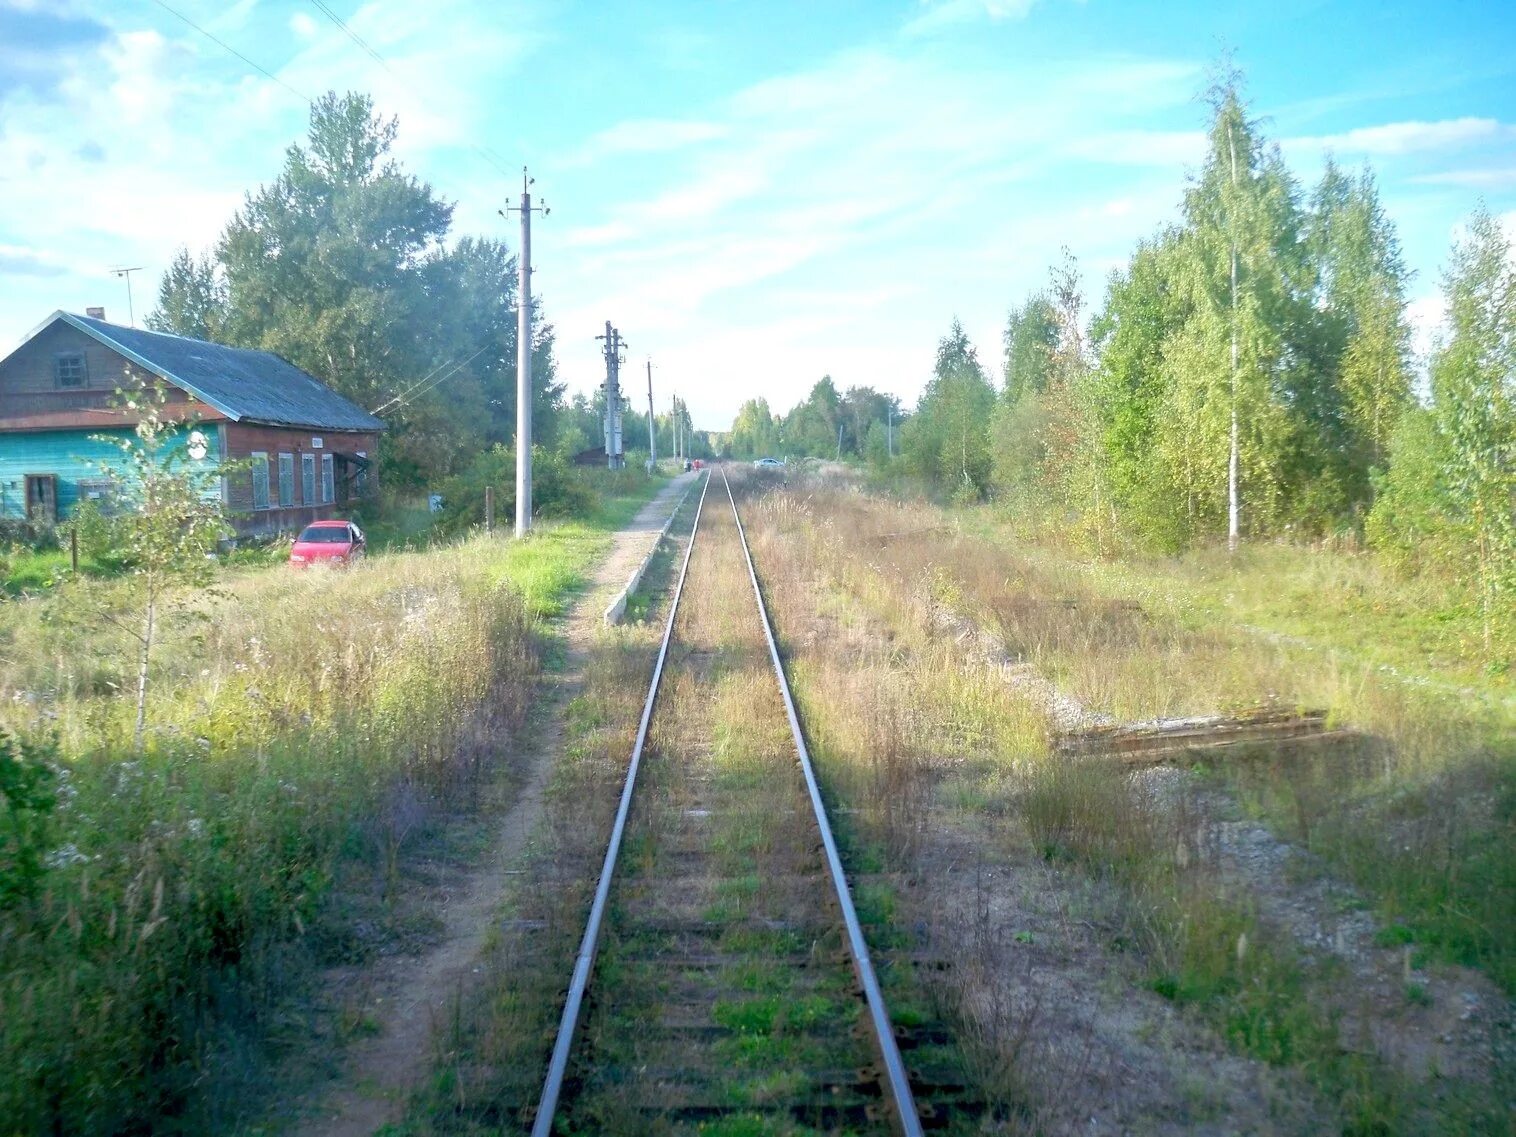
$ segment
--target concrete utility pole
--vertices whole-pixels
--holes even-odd
[[[514,208],[520,214],[521,243],[518,261],[518,296],[516,480],[515,537],[523,537],[531,528],[532,478],[532,411],[533,393],[532,370],[531,263],[531,213],[537,208],[546,216],[550,211],[545,202],[535,207],[531,203],[530,186],[535,183],[523,166],[523,188],[519,205],[499,211],[503,218]]]
[[[619,331],[606,321],[606,331],[604,337],[596,337],[604,340],[607,377],[605,385],[606,401],[604,430],[608,469],[624,469],[621,397],[619,382],[619,366],[622,361],[622,350],[627,346]]]
[[[887,452],[889,458],[893,459],[893,405],[887,406]]]
[[[657,462],[656,439],[656,421],[652,387],[651,360],[650,357],[647,361],[648,396],[649,416],[648,420],[650,449],[650,465],[655,468]]]

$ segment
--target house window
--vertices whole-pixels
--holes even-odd
[[[292,453],[279,453],[279,506],[287,508],[294,504],[294,458]]]
[[[58,388],[79,388],[87,385],[87,373],[85,359],[83,353],[67,353],[54,356],[55,381]]]
[[[334,456],[328,453],[321,456],[321,502],[326,503],[333,503],[335,498]]]
[[[117,502],[113,483],[108,479],[82,479],[75,483],[78,503],[93,502],[102,514],[109,516],[115,514]]]
[[[268,453],[264,452],[254,452],[251,456],[252,490],[252,505],[254,510],[264,510],[270,507],[270,474]]]
[[[357,451],[356,456],[359,460],[353,479],[353,488],[355,495],[362,496],[366,495],[368,484],[368,467],[366,451]]]
[[[304,452],[301,456],[302,476],[302,504],[307,505],[316,504],[316,492],[315,455]]]

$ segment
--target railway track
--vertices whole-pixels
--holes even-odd
[[[904,1133],[961,1128],[984,1112],[949,1062],[941,1061],[944,1033],[912,1014],[909,1026],[893,1024],[834,839],[730,483],[718,468],[703,486],[535,1116],[531,1133]]]

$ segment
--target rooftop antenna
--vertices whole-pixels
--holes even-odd
[[[143,270],[143,266],[131,266],[129,267],[120,267],[110,270],[113,276],[125,279],[128,293],[129,320],[131,328],[135,328],[134,310],[133,306],[130,273]]]

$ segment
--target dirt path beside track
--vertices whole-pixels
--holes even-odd
[[[542,817],[543,795],[562,742],[563,710],[582,688],[584,665],[607,603],[657,542],[660,530],[698,474],[683,474],[664,488],[615,539],[611,551],[595,568],[590,582],[551,631],[562,640],[562,665],[543,672],[534,717],[518,753],[508,756],[520,790],[491,823],[488,845],[471,866],[446,866],[428,883],[423,904],[434,930],[419,949],[382,958],[361,968],[361,974],[333,972],[330,986],[362,989],[361,1006],[343,1013],[362,1022],[367,1037],[347,1047],[338,1073],[299,1104],[290,1131],[303,1137],[366,1137],[399,1118],[407,1095],[431,1069],[433,1032],[468,991],[495,914],[499,911],[512,865],[522,857]]]

